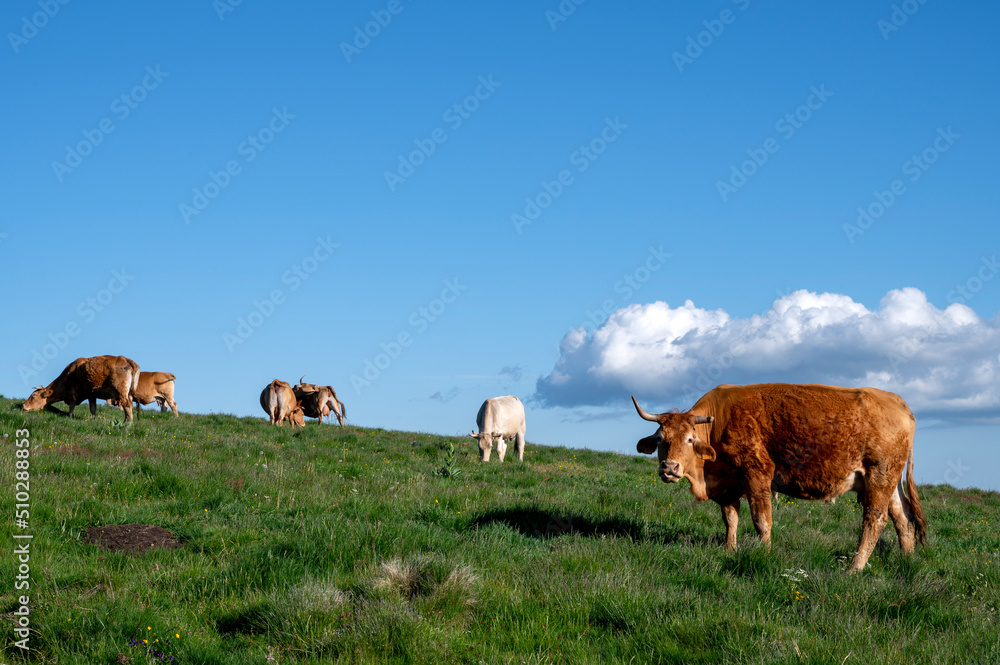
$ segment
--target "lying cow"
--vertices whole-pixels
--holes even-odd
[[[282,425],[287,419],[293,427],[305,427],[303,410],[297,401],[290,385],[286,382],[276,379],[264,388],[260,396],[260,405],[269,416],[269,422],[274,425]]]
[[[68,415],[72,416],[75,407],[84,401],[88,401],[91,414],[96,416],[98,399],[114,400],[123,411],[127,422],[133,422],[132,401],[138,383],[140,372],[138,364],[123,356],[104,355],[88,358],[79,358],[70,363],[55,380],[46,387],[38,386],[24,403],[22,408],[26,411],[35,411],[43,409],[59,413],[52,405],[62,401],[69,407]]]
[[[142,371],[139,376],[139,380],[133,396],[133,400],[137,410],[141,411],[143,406],[155,402],[159,405],[161,413],[167,411],[168,406],[175,416],[179,416],[174,396],[174,390],[175,374],[164,372],[148,372]],[[111,399],[107,403],[113,406],[119,406],[117,400]]]
[[[925,543],[927,526],[913,477],[913,444],[915,420],[906,403],[897,395],[872,388],[855,389],[818,385],[763,384],[742,386],[721,385],[706,394],[686,413],[649,414],[632,398],[639,416],[658,425],[657,432],[637,442],[638,453],[658,453],[660,479],[671,484],[687,477],[696,500],[712,499],[721,506],[727,549],[735,549],[740,499],[746,497],[755,529],[765,545],[770,546],[772,490],[801,499],[831,499],[854,490],[863,508],[862,535],[850,570],[863,570],[889,517],[893,521],[903,553],[913,553],[916,538]],[[905,492],[902,476],[906,466]]]
[[[515,439],[515,448],[519,461],[523,461],[525,442],[525,414],[523,405],[517,397],[509,395],[487,399],[481,406],[476,419],[479,432],[472,432],[470,436],[478,440],[481,460],[485,462],[489,461],[494,442],[496,442],[497,453],[501,462],[504,460],[507,447],[504,440]]]
[[[346,410],[343,403],[338,398],[332,386],[319,386],[315,384],[304,383],[304,374],[299,383],[294,386],[293,390],[307,417],[318,418],[321,425],[323,417],[328,416],[332,413],[336,416],[341,427],[343,427]]]

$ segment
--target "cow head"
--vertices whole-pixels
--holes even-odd
[[[714,449],[699,436],[695,426],[712,423],[714,418],[710,416],[700,416],[687,413],[666,413],[655,415],[645,412],[632,396],[633,402],[638,413],[643,419],[658,423],[659,427],[653,435],[639,440],[637,444],[637,451],[644,454],[651,454],[657,452],[659,460],[658,474],[662,481],[670,483],[678,482],[686,476],[692,484],[692,490],[697,498],[704,500],[707,496],[705,488],[703,470],[705,461],[713,461],[717,458]]]
[[[37,411],[44,408],[54,401],[52,398],[54,391],[49,387],[37,386],[22,406],[23,411]]]
[[[304,412],[303,408],[300,406],[296,406],[290,413],[288,416],[289,421],[293,427],[305,427]]]
[[[293,388],[293,390],[298,391],[309,393],[318,391],[319,386],[312,384],[304,383],[304,374],[298,383]]]
[[[503,443],[502,434],[494,432],[486,432],[478,433],[472,432],[469,436],[477,440],[479,444],[480,456],[482,462],[489,462],[494,442],[497,442],[497,449],[502,463],[504,453],[506,448]]]

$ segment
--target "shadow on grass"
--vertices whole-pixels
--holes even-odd
[[[577,535],[590,538],[607,536],[628,538],[635,541],[667,544],[677,542],[700,544],[719,544],[719,538],[673,528],[660,524],[643,524],[617,518],[595,520],[578,514],[543,510],[536,508],[513,508],[487,512],[473,521],[469,527],[479,528],[495,524],[504,525],[526,536],[542,540],[554,538],[564,535]]]
[[[232,636],[238,634],[250,635],[267,633],[273,612],[266,604],[258,604],[222,616],[216,620],[216,629],[222,636]]]

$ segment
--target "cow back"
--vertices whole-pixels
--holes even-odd
[[[524,428],[524,412],[523,405],[517,397],[510,395],[492,398],[485,400],[477,415],[477,424],[480,432],[495,432],[512,436]]]
[[[138,365],[133,361],[123,356],[112,356],[106,355],[87,358],[79,358],[69,365],[55,382],[60,383],[60,393],[79,402],[93,398],[122,400],[131,398],[138,375]]]
[[[837,489],[851,473],[874,460],[907,458],[913,435],[914,418],[903,400],[894,394],[871,388],[854,389],[820,385],[759,384],[744,386],[721,386],[709,392],[689,411],[692,415],[714,416],[715,423],[701,426],[710,444],[718,452],[718,459],[705,465],[706,474],[723,476],[736,469],[774,465],[774,481],[780,491],[805,498],[823,498],[840,493]]]

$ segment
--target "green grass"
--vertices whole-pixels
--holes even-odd
[[[515,663],[1000,663],[1000,495],[933,485],[919,488],[931,530],[930,546],[905,559],[888,529],[862,575],[845,574],[860,528],[860,512],[852,494],[833,504],[782,500],[776,508],[772,551],[758,547],[744,503],[737,553],[723,551],[723,525],[716,504],[694,502],[686,482],[668,486],[657,480],[652,459],[528,444],[524,463],[482,464],[466,439],[352,427],[273,428],[258,418],[141,413],[132,427],[122,427],[120,411],[102,407],[95,419],[82,407],[75,418],[17,410],[18,401],[0,399],[0,432],[8,436],[0,473],[9,511],[13,505],[15,429],[31,429],[31,651],[27,661],[53,663],[161,663],[130,640],[146,640],[176,663]],[[79,540],[82,528],[127,523],[160,524],[184,542],[184,548],[133,555],[103,552]],[[3,662],[22,662],[9,622],[16,607],[13,524],[2,520],[2,612],[5,617]],[[454,478],[439,476],[449,441],[456,445]]]

